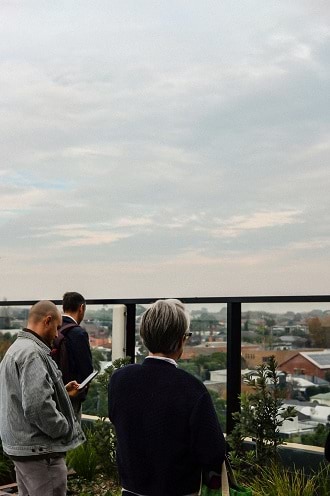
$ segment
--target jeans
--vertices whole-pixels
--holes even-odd
[[[65,496],[67,489],[67,469],[64,457],[52,458],[50,457],[46,459],[14,461],[19,496]]]

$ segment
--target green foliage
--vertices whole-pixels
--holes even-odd
[[[97,454],[98,470],[107,476],[116,483],[118,482],[118,474],[116,462],[116,438],[115,431],[111,423],[104,418],[96,420],[93,426],[92,436],[90,437],[89,442]]]
[[[106,369],[104,373],[98,375],[95,381],[92,382],[89,388],[88,394],[86,399],[83,404],[83,413],[91,415],[95,415],[102,418],[108,416],[108,410],[107,391],[109,380],[113,372],[118,368],[120,368],[130,363],[130,357],[116,359],[111,366]]]
[[[92,481],[88,481],[81,477],[76,475],[72,477],[68,477],[68,490],[67,494],[73,496],[121,496],[121,488],[113,483],[109,478],[104,476],[100,473],[98,473],[96,479]]]
[[[326,439],[330,429],[322,424],[318,424],[316,428],[313,433],[307,434],[303,434],[301,437],[301,443],[307,445],[324,447],[325,445]]]
[[[330,492],[330,464],[325,462],[321,464],[320,468],[317,473],[313,476],[313,479],[315,483],[317,496],[329,496]]]
[[[297,470],[296,469],[291,472],[289,469],[274,463],[264,468],[260,468],[258,476],[251,481],[249,477],[248,484],[252,487],[254,496],[314,496],[318,493],[316,491],[317,483],[315,478],[308,478],[303,471]]]
[[[131,360],[130,357],[116,359],[111,366],[107,368],[103,374],[99,374],[96,380],[92,383],[85,403],[89,402],[86,409],[84,404],[84,413],[90,413],[95,414],[101,417],[94,423],[92,428],[86,432],[87,438],[85,445],[88,452],[95,453],[97,470],[108,477],[115,482],[118,482],[118,475],[116,461],[116,438],[115,431],[112,425],[107,419],[107,394],[109,381],[114,371],[129,364]],[[93,409],[93,403],[96,411],[89,412],[88,408]]]
[[[305,396],[307,401],[309,401],[311,396],[314,396],[318,394],[321,394],[330,392],[330,386],[325,385],[321,385],[319,386],[308,386],[305,391]]]
[[[306,475],[303,470],[300,470],[294,467],[292,470],[279,464],[273,462],[268,466],[259,468],[258,472],[252,479],[250,475],[245,478],[245,483],[253,488],[253,496],[329,496],[330,492],[330,464],[321,464],[319,470],[310,476]]]
[[[313,317],[308,320],[308,322],[309,334],[311,339],[312,345],[315,347],[319,347],[323,348],[326,347],[326,334],[323,329],[322,326],[320,319],[317,317]]]
[[[226,365],[227,355],[225,352],[216,352],[209,355],[199,355],[188,360],[181,360],[179,364],[180,368],[190,373],[202,381],[209,379],[210,375],[210,371],[222,369],[226,369]]]
[[[220,424],[224,432],[226,431],[226,402],[225,400],[220,398],[218,394],[214,391],[210,389],[209,390],[209,391],[215,410]]]
[[[10,333],[3,333],[5,334],[0,333],[0,361],[2,360],[7,350],[15,340],[17,336],[16,334],[13,336],[12,337]]]
[[[87,480],[94,480],[96,476],[97,470],[98,458],[96,450],[91,441],[93,435],[91,431],[86,432],[87,441],[83,444],[72,450],[67,453],[66,460],[68,467],[73,468],[77,474]]]
[[[96,370],[100,372],[101,368],[101,364],[100,362],[104,360],[104,356],[102,351],[95,348],[91,348],[92,360],[93,365],[93,369]]]
[[[257,368],[256,379],[249,375],[246,378],[246,383],[255,391],[252,393],[241,394],[241,411],[233,415],[237,423],[232,433],[228,438],[230,444],[234,452],[233,454],[240,458],[244,455],[242,443],[246,437],[250,437],[255,441],[256,447],[255,455],[257,464],[263,465],[277,459],[277,447],[284,442],[280,437],[279,428],[286,419],[291,420],[296,416],[296,412],[293,407],[283,408],[283,392],[276,372],[277,364],[273,355],[267,363],[261,365]]]
[[[131,363],[131,359],[128,355],[128,357],[118,359],[113,361],[112,365],[107,368],[103,374],[99,374],[97,377],[97,382],[104,393],[107,394],[108,384],[111,377],[114,372],[114,371],[127,365]]]
[[[14,471],[14,467],[13,463],[10,458],[7,457],[3,452],[1,440],[0,441],[0,481],[5,480],[7,480],[13,472]]]
[[[105,305],[101,308],[93,310],[87,306],[86,314],[85,315],[85,319],[92,320],[96,320],[100,322],[103,326],[107,326],[109,330],[110,329],[112,325],[113,311],[113,309],[107,305]]]

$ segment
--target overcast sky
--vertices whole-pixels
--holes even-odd
[[[330,285],[330,3],[323,0],[272,1],[232,0],[111,0],[1,1],[0,8],[0,295],[9,299],[61,298],[65,290],[77,290],[89,298],[328,294]]]

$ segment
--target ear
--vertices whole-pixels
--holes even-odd
[[[47,315],[44,320],[45,324],[46,325],[48,326],[52,320],[52,316],[51,315]]]

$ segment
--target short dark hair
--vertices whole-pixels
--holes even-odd
[[[84,297],[80,294],[76,292],[66,292],[63,296],[63,302],[62,300],[63,310],[64,312],[69,311],[71,311],[76,312],[82,304],[85,304],[85,301]]]
[[[140,330],[140,334],[147,349],[152,353],[158,353],[169,354],[177,351],[181,340],[184,336],[189,327],[190,320],[188,315],[182,302],[174,299],[158,300],[142,315]]]

